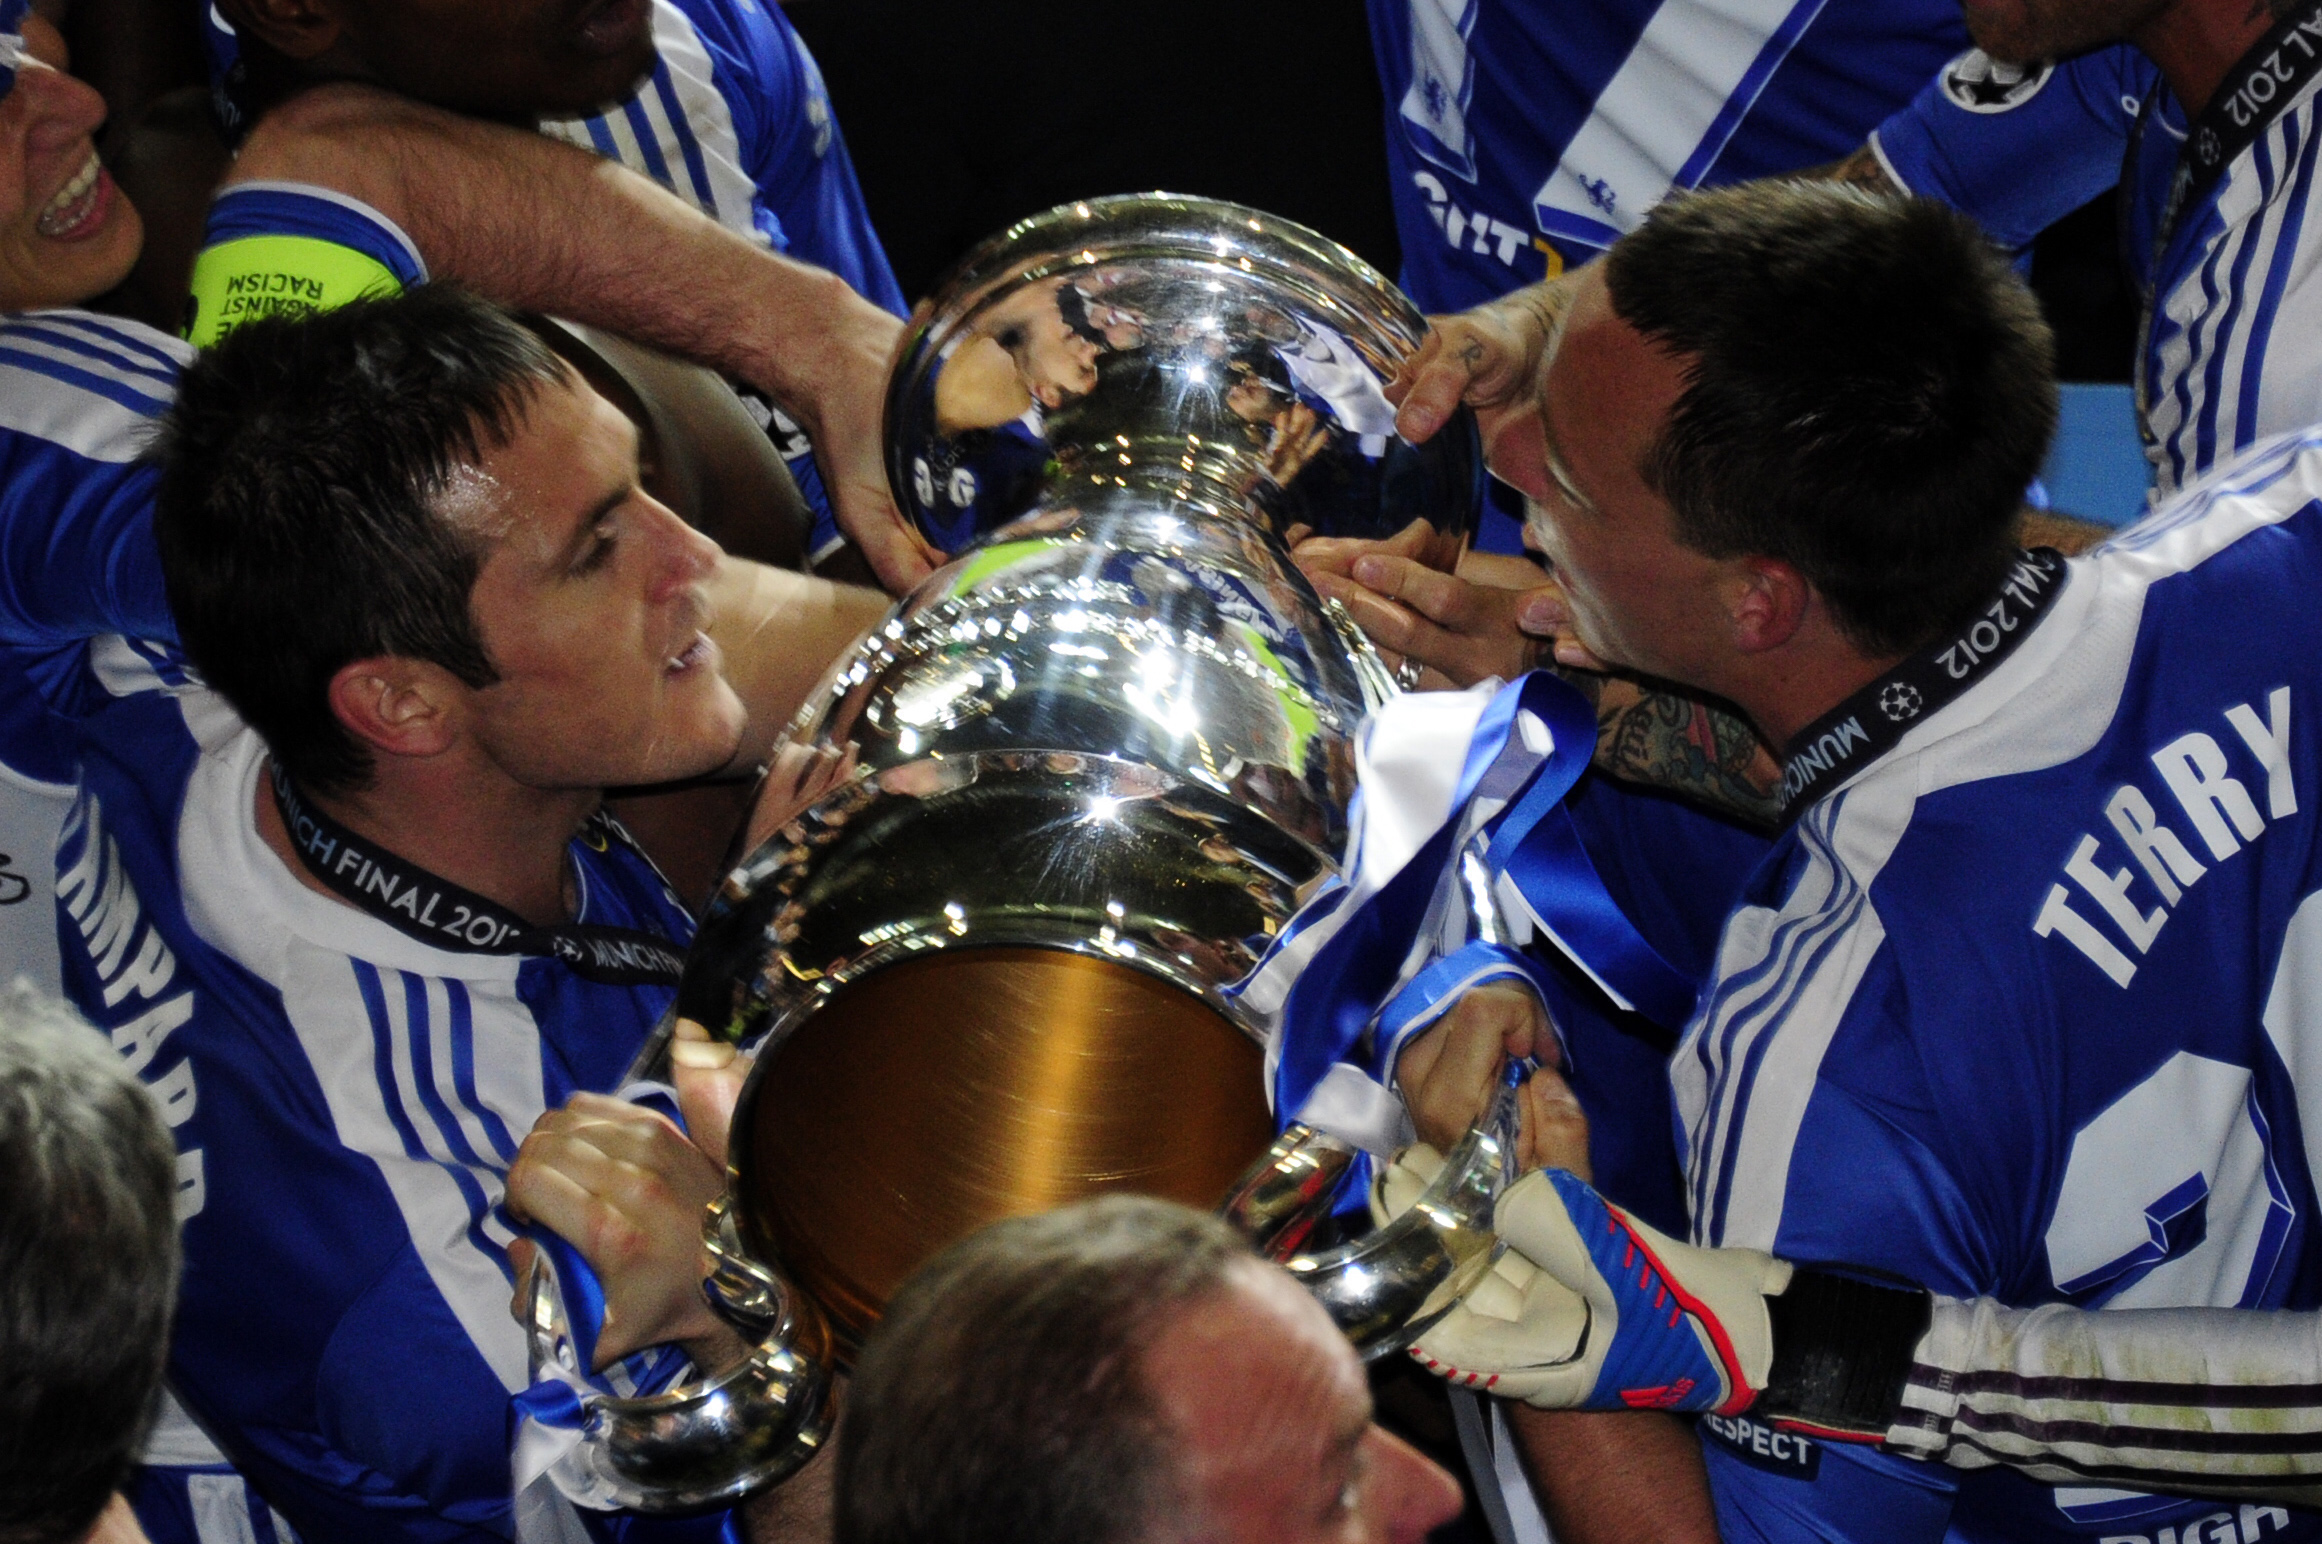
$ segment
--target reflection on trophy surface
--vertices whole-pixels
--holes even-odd
[[[1479,476],[1472,436],[1403,443],[1381,387],[1425,326],[1399,294],[1349,253],[1296,226],[1235,206],[1151,194],[1071,205],[1022,223],[969,256],[911,339],[890,390],[890,465],[898,497],[934,539],[965,550],[905,601],[808,710],[807,735],[853,756],[854,778],[803,813],[761,808],[744,859],[713,905],[680,1010],[726,1038],[767,1037],[734,1131],[740,1236],[828,1309],[843,1340],[858,1337],[913,1265],[985,1221],[1119,1187],[1215,1206],[1272,1139],[1261,1047],[1231,991],[1302,902],[1336,871],[1353,787],[1349,735],[1387,688],[1367,644],[1323,609],[1281,544],[1289,527],[1382,536],[1427,519],[1449,561],[1467,534]]]
[[[1351,253],[1298,226],[1233,205],[1154,193],[1067,205],[1019,224],[965,258],[908,340],[888,402],[890,474],[901,505],[954,560],[924,581],[826,682],[793,731],[841,775],[808,801],[770,779],[696,942],[676,1011],[720,1038],[759,1046],[733,1124],[726,1260],[742,1275],[820,1308],[846,1355],[914,1266],[986,1222],[1121,1187],[1233,1211],[1256,1233],[1294,1248],[1346,1162],[1298,1127],[1277,1142],[1260,1020],[1235,991],[1297,910],[1333,879],[1345,845],[1357,723],[1394,689],[1367,642],[1290,564],[1287,533],[1387,536],[1423,519],[1447,568],[1468,537],[1482,474],[1470,419],[1419,447],[1397,438],[1383,386],[1426,329],[1410,302]],[[1383,1311],[1367,1298],[1341,1315],[1350,1326]]]

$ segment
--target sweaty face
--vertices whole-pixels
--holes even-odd
[[[1490,436],[1496,471],[1527,494],[1528,542],[1549,558],[1569,601],[1579,640],[1605,661],[1696,686],[1715,687],[1715,662],[1720,656],[1718,586],[1727,566],[1679,543],[1672,508],[1645,483],[1640,466],[1686,384],[1679,360],[1652,345],[1613,312],[1600,273],[1588,272],[1547,361],[1536,421],[1500,426]]]
[[[343,0],[344,40],[379,81],[420,101],[500,120],[589,114],[629,96],[653,66],[652,0]]]
[[[1317,1303],[1281,1271],[1253,1260],[1235,1265],[1222,1292],[1175,1316],[1144,1352],[1142,1374],[1177,1438],[1183,1511],[1203,1525],[1198,1536],[1225,1544],[1412,1544],[1460,1511],[1460,1490],[1449,1474],[1373,1423],[1370,1397],[1359,1359]]]
[[[2127,38],[2169,6],[2172,0],[1963,0],[1965,22],[1975,43],[1994,58],[2016,64],[2055,59]]]
[[[91,136],[106,116],[103,101],[93,87],[29,58],[19,67],[14,88],[0,104],[0,311],[78,303],[113,288],[129,273],[142,246],[143,230],[137,213],[99,164]],[[28,38],[39,49],[41,24],[28,19]]]
[[[469,604],[500,681],[468,695],[468,722],[478,743],[515,781],[540,788],[581,789],[661,782],[713,771],[734,756],[744,724],[744,708],[721,674],[719,650],[703,631],[708,615],[707,584],[720,550],[640,489],[635,429],[613,406],[569,373],[562,383],[541,389],[511,442],[456,473],[437,507],[484,545],[485,556]]]

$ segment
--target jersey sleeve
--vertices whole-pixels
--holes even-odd
[[[1940,200],[1973,216],[2002,244],[2020,250],[2049,225],[2117,183],[2140,105],[2159,77],[2148,61],[2123,44],[2020,75],[1974,50],[1952,61],[1902,110],[1873,130],[1871,142],[1889,175],[1909,193]]]
[[[427,280],[425,265],[411,239],[381,212],[351,197],[312,185],[253,181],[228,188],[213,202],[193,271],[185,337],[199,348],[211,346],[237,327],[260,316],[309,316],[366,296],[396,294]]]
[[[39,454],[46,447],[0,429],[0,643],[41,651],[110,632],[172,645],[178,642],[152,531],[153,468],[144,464],[80,466],[86,476],[59,483],[56,459]]]
[[[2224,1482],[2257,1496],[2274,1486],[2285,1500],[2311,1505],[2322,1477],[2322,1436],[2286,1414],[2311,1409],[2322,1380],[2322,1313],[2199,1308],[2096,1312],[2052,1304],[2029,1310],[1939,1298],[1918,1349],[1899,1413],[1885,1441],[1889,1450],[1966,1469],[2004,1463],[2052,1483],[2183,1487]]]
[[[178,342],[127,321],[75,311],[26,312],[0,319],[0,645],[45,651],[113,632],[165,643],[176,642],[151,526],[155,469],[143,459],[187,353]]]
[[[1888,955],[1866,970],[1822,1064],[1836,1074],[1817,1075],[1794,1129],[1789,1129],[1776,1085],[1747,1092],[1731,1151],[1750,1154],[1761,1173],[1737,1178],[1707,1213],[1728,1219],[1735,1234],[1764,1236],[1768,1186],[1779,1188],[1775,1252],[1821,1265],[1858,1265],[1920,1281],[1957,1272],[1956,1220],[1964,1205],[1933,1142],[1912,1113],[1927,1107],[1910,1069],[1910,1042],[1892,1031],[1897,989]],[[1777,1428],[1746,1416],[1705,1419],[1699,1429],[1722,1538],[1737,1544],[1822,1540],[1840,1544],[1933,1544],[1946,1536],[1960,1482],[1957,1473],[1870,1449]],[[1794,1069],[1759,1062],[1758,1083],[1790,1083]],[[1787,1140],[1788,1162],[1765,1160]],[[1767,1062],[1783,1056],[1778,1044],[1767,1050]]]
[[[678,0],[710,57],[713,77],[731,113],[742,162],[766,212],[777,222],[788,255],[838,273],[860,294],[899,316],[908,309],[872,223],[820,73],[806,45],[776,5],[754,0]]]

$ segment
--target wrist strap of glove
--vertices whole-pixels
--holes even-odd
[[[1767,1299],[1774,1351],[1767,1384],[1750,1412],[1762,1421],[1840,1441],[1881,1442],[1899,1410],[1917,1346],[1931,1322],[1932,1298],[1925,1290],[1879,1285],[1802,1266],[1795,1270],[1783,1295]]]

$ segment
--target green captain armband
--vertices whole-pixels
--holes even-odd
[[[307,235],[256,235],[229,240],[205,248],[195,259],[183,336],[197,348],[208,348],[246,322],[268,316],[301,317],[336,308],[366,296],[393,296],[405,290],[404,281],[393,269],[363,251],[329,240]]]

